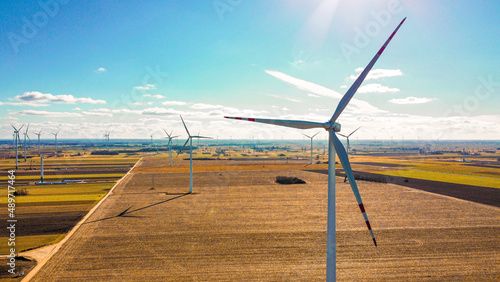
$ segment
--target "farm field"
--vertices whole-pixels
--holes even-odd
[[[262,161],[222,161],[224,170],[208,161],[196,161],[195,186],[194,194],[187,194],[189,179],[188,174],[164,166],[161,158],[153,157],[144,159],[87,221],[35,277],[33,281],[44,281],[49,278],[106,280],[137,279],[173,281],[184,280],[324,280],[325,271],[326,225],[326,176],[294,168],[274,169],[262,168]],[[359,186],[379,244],[374,248],[348,184],[337,178],[338,240],[338,280],[494,280],[500,277],[498,260],[500,227],[500,212],[498,208],[438,195],[400,186],[360,181]],[[305,180],[308,184],[283,186],[273,183],[277,175],[295,176]],[[176,165],[188,168],[187,161],[178,161]],[[154,167],[161,167],[161,171],[150,171]],[[246,171],[233,168],[246,166]]]
[[[210,224],[224,224],[222,231],[215,226],[217,244],[229,244],[229,249],[236,248],[234,241],[240,239],[255,243],[246,247],[248,253],[243,257],[231,251],[230,258],[217,252],[207,265],[219,265],[218,259],[238,266],[236,273],[244,271],[243,264],[252,266],[255,271],[264,269],[274,275],[274,279],[315,279],[324,276],[324,257],[315,252],[325,253],[317,247],[325,248],[326,223],[300,229],[302,225],[288,218],[283,222],[292,226],[284,227],[278,224],[280,219],[271,215],[276,211],[280,215],[286,212],[276,205],[292,208],[292,213],[300,219],[299,213],[307,214],[300,222],[326,220],[324,214],[310,205],[322,205],[326,184],[326,176],[315,172],[325,172],[328,166],[322,149],[314,150],[314,164],[309,164],[310,154],[293,146],[264,151],[230,146],[226,147],[202,147],[193,152],[195,179],[195,193],[189,196],[189,152],[174,152],[174,166],[170,167],[167,153],[149,153],[134,169],[125,184],[121,184],[106,201],[121,207],[111,207],[115,215],[102,210],[100,219],[88,219],[87,224],[97,224],[102,228],[100,221],[112,221],[116,219],[138,220],[151,217],[141,215],[143,211],[171,205],[190,199],[208,196],[199,206],[191,202],[189,214],[169,209],[167,213],[182,217],[173,221],[157,222],[181,229],[173,233],[157,231],[172,237],[168,244],[178,244],[182,233],[197,242],[188,249],[176,247],[174,252],[178,258],[183,251],[189,254],[200,244],[213,243],[197,237],[208,234]],[[137,161],[141,155],[120,154],[111,156],[77,155],[44,158],[44,180],[51,181],[86,179],[86,183],[38,186],[33,183],[39,180],[39,158],[33,157],[30,164],[22,162],[16,176],[18,187],[27,189],[28,194],[17,198],[16,214],[26,227],[16,235],[19,249],[27,250],[59,242],[65,235],[113,186]],[[457,155],[428,156],[413,154],[394,155],[381,153],[374,148],[371,153],[353,154],[350,157],[354,171],[374,180],[377,175],[398,185],[359,181],[368,192],[362,192],[365,202],[370,202],[363,193],[368,193],[378,199],[383,199],[375,191],[385,191],[387,197],[404,191],[402,198],[411,192],[421,196],[431,192],[467,201],[471,205],[485,204],[500,208],[498,188],[500,166],[496,155],[472,157],[464,164]],[[309,254],[305,262],[292,262],[299,270],[292,270],[300,275],[284,276],[283,272],[275,273],[269,269],[268,263],[253,264],[268,257],[290,272],[292,266],[274,255],[283,254],[290,259],[299,253]],[[364,232],[362,218],[354,206],[352,220],[359,216],[360,225],[352,230],[339,230],[338,238],[359,238]],[[496,223],[483,230],[476,230],[475,218],[468,220],[471,236],[487,236],[486,241],[492,243],[488,236],[499,231]],[[307,185],[278,186],[274,181],[277,175],[296,176],[307,180]],[[238,229],[236,225],[225,221],[247,221],[246,214],[258,208],[264,210],[249,219],[249,224],[258,226],[251,230],[252,235],[246,234],[246,228]],[[195,277],[207,279],[235,279],[236,276],[200,276],[197,270],[193,276],[168,276],[160,275],[161,279],[191,279]],[[239,208],[247,205],[247,201],[252,202],[246,213],[218,218],[219,214],[208,222],[217,210],[233,213]],[[184,227],[184,220],[192,215],[200,215],[201,227],[190,221],[188,225],[194,230],[201,230],[202,234],[190,233]],[[296,254],[282,249],[298,247],[289,242],[298,236],[302,242]],[[384,230],[378,232],[397,238],[402,230]],[[0,253],[7,253],[6,237],[1,237]],[[7,204],[6,190],[0,192],[0,204]],[[388,271],[383,280],[406,276],[392,276],[400,273]],[[496,277],[498,269],[494,268],[483,277]],[[414,254],[401,257],[390,255],[404,261],[421,251],[413,250]],[[206,206],[213,202],[224,205],[211,207],[208,218]],[[337,179],[338,187],[348,187],[341,177]],[[316,242],[317,246],[310,250],[304,242]],[[265,206],[255,208],[255,201],[265,201]],[[460,237],[462,233],[458,228],[448,230]],[[260,228],[273,238],[259,236]],[[407,232],[416,238],[429,234]],[[465,277],[454,270],[450,277]],[[337,173],[343,174],[342,166],[336,163]],[[352,193],[344,201],[355,203]],[[379,278],[357,274],[360,279]],[[0,182],[6,183],[7,176],[1,174]],[[157,248],[150,244],[144,244],[148,250]],[[383,212],[373,211],[388,220]],[[255,275],[248,278],[260,280],[261,276]],[[374,217],[366,204],[371,221]],[[144,228],[155,230],[146,222]],[[156,231],[143,236],[157,236]],[[338,261],[339,273],[348,269],[342,269]],[[203,254],[195,252],[192,256],[197,257]],[[436,202],[444,196],[436,195]],[[436,251],[432,256],[440,256],[440,252]],[[305,199],[289,198],[294,195]],[[221,201],[228,196],[231,201]],[[339,245],[339,252],[346,246]],[[130,204],[124,207],[120,201]],[[205,249],[208,254],[215,250]],[[25,267],[34,267],[28,262]],[[282,195],[291,191],[293,195]],[[361,250],[373,254],[372,250]],[[0,221],[8,219],[0,216]],[[367,236],[367,246],[371,242]],[[254,252],[263,257],[255,257]],[[382,264],[376,267],[389,267]],[[356,239],[357,249],[360,242]],[[347,244],[347,249],[354,247]]]
[[[130,157],[120,156],[112,158],[101,158],[97,157],[89,158],[85,156],[74,156],[69,158],[50,158],[49,161],[44,160],[44,182],[52,181],[85,179],[85,183],[70,183],[63,185],[34,185],[40,178],[39,166],[28,167],[30,160],[25,163],[21,160],[19,168],[15,173],[16,179],[14,186],[17,190],[24,189],[28,195],[16,195],[16,207],[14,213],[17,220],[16,227],[16,252],[20,252],[59,242],[66,234],[98,201],[104,197],[113,186],[116,180],[122,177],[140,157]],[[7,244],[8,235],[4,228],[0,235],[0,255],[8,254],[10,248]],[[7,189],[1,189],[0,194],[0,204],[7,207]],[[0,183],[6,187],[8,178],[6,174],[0,175]],[[0,218],[5,223],[8,218],[5,212]],[[39,163],[39,158],[32,158],[31,163]],[[2,163],[5,172],[9,164]],[[30,267],[29,262],[25,267]]]

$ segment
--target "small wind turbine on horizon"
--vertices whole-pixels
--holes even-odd
[[[310,164],[313,164],[313,139],[316,135],[320,133],[321,132],[317,132],[317,133],[312,136],[311,136],[304,134],[303,135],[309,138],[310,138],[311,148],[311,160]]]
[[[40,138],[42,130],[41,130],[37,133],[34,134],[37,135],[38,139],[38,145],[37,143],[38,147],[38,154],[39,158],[41,154],[40,151]]]
[[[18,129],[11,124],[11,125],[14,129],[14,139],[15,155],[16,161],[15,160],[15,165],[16,171],[18,168],[18,145],[20,142],[19,132],[24,126],[24,124]]]
[[[350,134],[346,135],[345,135],[338,133],[338,135],[345,137],[347,140],[347,153],[350,154],[351,152],[350,146],[349,137],[355,133],[356,131],[360,129],[360,127],[358,127],[358,128],[351,132]]]
[[[164,137],[164,138],[168,138],[169,154],[170,162],[170,166],[172,166],[172,141],[175,137],[176,138],[180,136],[172,136],[173,131],[170,132],[170,134],[164,129],[163,129],[165,133],[166,133],[168,137]]]
[[[193,170],[192,151],[192,139],[194,138],[198,138],[198,139],[202,138],[207,139],[212,139],[211,137],[197,136],[191,136],[185,123],[181,115],[180,117],[181,119],[186,131],[188,135],[188,138],[184,144],[183,147],[189,142],[190,144],[190,192],[188,193],[192,193],[193,191]]]
[[[27,140],[28,138],[30,142],[32,142],[28,135],[29,124],[28,124],[26,129],[24,133],[24,162],[28,161],[27,160]]]
[[[346,107],[374,65],[389,43],[406,19],[405,17],[384,44],[360,74],[353,84],[341,99],[333,115],[329,121],[323,123],[299,120],[262,119],[258,118],[229,117],[225,115],[225,118],[263,123],[295,128],[302,129],[323,128],[329,132],[328,192],[327,242],[327,253],[326,276],[327,281],[336,281],[336,220],[335,197],[335,153],[337,153],[347,176],[352,189],[373,241],[376,247],[377,244],[362,202],[361,198],[345,148],[336,134],[341,131],[341,125],[337,121],[340,115]]]
[[[105,133],[103,137],[105,138],[105,139],[107,143],[107,147],[109,150],[110,144],[109,138],[110,136],[110,132],[112,131],[108,131],[106,132]]]
[[[55,152],[57,156],[57,136],[60,131],[61,130],[57,131],[56,133],[52,133],[50,134],[54,135],[55,139]]]

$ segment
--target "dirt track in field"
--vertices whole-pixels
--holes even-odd
[[[287,280],[322,281],[325,276],[327,175],[290,168],[286,170],[261,170],[260,164],[243,171],[230,169],[231,164],[238,166],[244,164],[224,161],[225,171],[213,164],[195,171],[195,194],[184,194],[189,188],[189,176],[184,162],[170,171],[158,162],[166,160],[152,158],[144,160],[115,190],[87,221],[35,276],[34,281],[95,280],[230,280],[237,281],[260,280]],[[337,271],[339,280],[394,280],[490,280],[500,280],[500,212],[499,208],[430,193],[397,185],[359,182],[359,187],[379,245],[374,248],[349,185],[337,177]],[[277,175],[296,176],[305,180],[308,184],[284,186],[273,183]],[[199,160],[194,167],[204,164]]]

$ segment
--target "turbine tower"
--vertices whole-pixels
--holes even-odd
[[[321,132],[318,132],[312,136],[307,136],[309,135],[303,134],[303,135],[309,138],[310,138],[311,142],[311,160],[310,164],[313,164],[313,139],[316,135],[320,133]]]
[[[354,131],[347,135],[344,135],[339,133],[337,133],[341,136],[345,137],[347,140],[347,153],[350,154],[351,152],[350,146],[349,137],[353,134],[359,129],[361,128],[359,126],[358,128],[354,130]]]
[[[16,171],[18,168],[18,145],[20,142],[19,131],[23,128],[24,124],[18,129],[11,124],[11,125],[14,129],[14,139],[15,155],[16,161],[15,160],[15,165]]]
[[[262,119],[258,118],[224,117],[230,119],[243,120],[276,125],[301,129],[323,128],[329,132],[329,141],[328,190],[328,206],[327,239],[327,248],[326,281],[336,281],[336,221],[335,198],[335,153],[337,153],[344,169],[367,226],[373,241],[376,247],[376,241],[363,205],[357,185],[355,181],[348,157],[344,147],[336,133],[341,131],[341,126],[337,121],[340,115],[348,104],[370,71],[393,37],[406,19],[405,17],[401,22],[361,73],[340,101],[333,115],[329,121],[321,123],[308,121],[296,120]]]
[[[170,166],[172,166],[172,139],[179,137],[180,136],[172,136],[173,131],[172,130],[170,134],[164,129],[163,129],[165,133],[166,133],[168,137],[164,137],[164,138],[168,138],[169,154],[170,162]]]
[[[190,193],[194,192],[193,191],[193,171],[192,152],[192,139],[194,138],[198,138],[198,139],[202,138],[211,139],[211,137],[197,136],[191,136],[183,119],[182,116],[180,116],[183,124],[188,135],[188,138],[184,144],[183,147],[189,142],[190,144]]]
[[[28,161],[27,160],[27,138],[29,139],[28,133],[29,125],[30,124],[28,124],[26,129],[24,133],[24,162]]]
[[[37,135],[38,139],[38,156],[42,155],[40,153],[40,139],[41,131],[43,130],[41,130],[37,133],[34,134]]]
[[[109,151],[110,144],[109,140],[110,132],[111,131],[106,131],[108,132],[105,132],[104,136],[103,136],[105,139],[107,143],[107,145],[106,145]]]
[[[57,136],[60,131],[60,130],[55,133],[50,133],[55,136],[55,152],[57,156]]]

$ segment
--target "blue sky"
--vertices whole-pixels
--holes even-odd
[[[10,124],[31,123],[32,130],[61,131],[60,138],[101,138],[105,131],[111,130],[111,138],[146,138],[152,133],[159,138],[163,128],[184,134],[178,115],[182,114],[192,131],[223,138],[232,138],[287,139],[303,138],[299,130],[225,120],[224,115],[325,121],[330,118],[341,96],[403,18],[407,19],[378,61],[371,73],[339,120],[345,133],[361,126],[357,134],[360,139],[500,139],[500,53],[500,4],[495,1],[315,1],[307,0],[245,1],[232,0],[200,1],[98,1],[43,0],[39,1],[9,1],[0,7],[0,47],[2,58],[0,65],[0,139],[9,139],[12,135]]]

